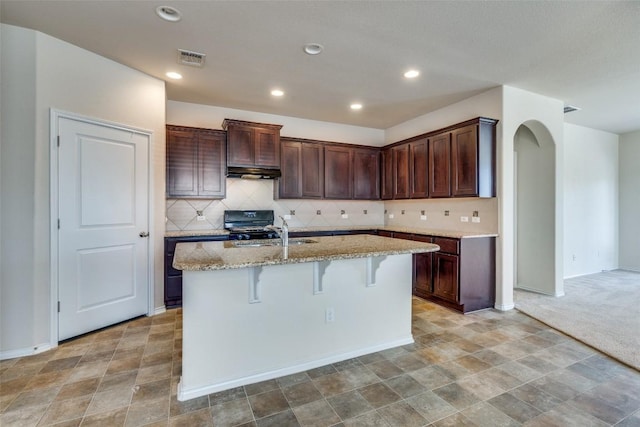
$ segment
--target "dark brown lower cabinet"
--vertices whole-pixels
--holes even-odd
[[[458,303],[458,287],[459,279],[458,275],[459,259],[457,255],[446,254],[438,251],[434,256],[433,269],[433,296],[441,298],[454,303]]]
[[[413,294],[447,307],[465,313],[493,307],[495,303],[495,237],[486,237],[458,239],[407,233],[391,232],[382,230],[377,233],[382,236],[414,240],[437,244],[441,247],[438,252],[413,254]]]
[[[433,279],[432,270],[434,253],[428,253],[413,254],[413,294],[420,297],[426,298],[433,293]],[[433,236],[413,235],[413,240],[429,243],[433,243]]]
[[[166,308],[173,308],[182,306],[182,271],[174,269],[172,265],[175,249],[177,243],[186,242],[211,241],[220,241],[229,240],[225,234],[220,236],[199,236],[177,237],[165,237],[165,262],[164,271],[165,275],[164,280],[164,299]]]

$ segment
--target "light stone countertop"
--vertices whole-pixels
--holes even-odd
[[[414,227],[407,227],[374,225],[372,226],[335,226],[313,227],[291,227],[288,232],[312,232],[335,231],[364,230],[377,230],[418,234],[435,236],[439,237],[464,238],[498,237],[498,233],[482,232],[467,232],[452,230],[430,229],[426,229]],[[228,231],[223,229],[212,229],[208,230],[171,231],[165,232],[165,237],[180,237],[229,235]]]
[[[233,241],[177,243],[173,263],[173,267],[179,270],[200,271],[231,269],[284,264],[359,258],[390,255],[432,252],[439,250],[439,246],[433,244],[369,235],[350,235],[346,236],[329,236],[305,238],[302,240],[312,240],[318,243],[295,244],[291,245],[286,249],[280,246],[246,247],[236,247]],[[252,239],[252,244],[261,241]],[[294,241],[300,239],[289,239]]]

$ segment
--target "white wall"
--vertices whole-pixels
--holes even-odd
[[[502,144],[498,149],[497,163],[499,172],[498,187],[500,226],[500,237],[497,247],[498,254],[497,261],[498,288],[496,294],[496,307],[505,309],[513,307],[513,298],[515,254],[515,205],[514,142],[516,134],[521,125],[525,124],[538,140],[548,140],[555,142],[555,176],[554,209],[555,215],[552,233],[554,239],[555,249],[553,253],[546,253],[542,255],[549,258],[547,265],[553,270],[555,295],[563,295],[562,271],[563,223],[563,190],[562,186],[563,156],[562,146],[563,142],[563,105],[562,101],[511,87],[504,86],[503,111]],[[498,307],[498,301],[502,301],[504,307]]]
[[[33,125],[36,107],[36,33],[2,25],[0,29],[1,54],[0,85],[1,156],[0,173],[1,184],[0,239],[1,256],[0,261],[0,350],[33,346],[48,342],[48,328],[38,328],[34,325],[36,313],[34,305],[36,298],[36,289],[34,285],[34,213],[35,204],[34,191],[35,187],[36,129]],[[41,309],[48,310],[46,303],[39,305]],[[50,293],[45,288],[44,297]]]
[[[54,108],[97,119],[115,122],[152,131],[152,235],[156,237],[152,251],[155,262],[155,306],[163,306],[163,251],[164,217],[165,95],[164,82],[44,34],[12,26],[2,25],[2,167],[2,300],[0,304],[2,315],[0,350],[3,355],[31,351],[36,347],[57,344],[50,341],[51,323],[49,234],[50,230],[50,137],[49,133],[50,109]],[[8,259],[7,253],[15,254]]]
[[[565,160],[564,179],[565,205],[564,221],[565,225],[564,236],[564,277],[573,277],[617,268],[618,264],[618,135],[571,124],[564,124],[564,156]]]
[[[621,135],[619,139],[619,244],[619,268],[640,271],[640,166],[640,131]]]
[[[167,101],[167,124],[198,127],[213,129],[220,129],[224,118],[282,125],[281,136],[313,139],[325,141],[357,144],[375,146],[384,146],[384,131],[380,129],[367,128],[298,118],[212,106],[172,101]]]
[[[545,134],[536,136],[526,125],[521,125],[514,137],[516,194],[515,198],[516,230],[515,240],[516,274],[514,287],[555,296],[555,247],[556,241],[555,228],[555,171],[556,167],[555,160],[556,145]]]

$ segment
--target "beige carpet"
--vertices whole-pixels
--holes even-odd
[[[557,298],[520,290],[513,291],[516,309],[558,330],[583,342],[640,371],[640,273],[617,270],[564,280],[565,296]]]

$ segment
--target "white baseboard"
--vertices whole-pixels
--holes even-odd
[[[165,313],[167,310],[166,311],[166,306],[162,305],[164,306],[156,307],[153,314],[153,315],[157,315]]]
[[[277,369],[271,371],[245,377],[233,379],[225,382],[199,387],[189,389],[185,389],[182,379],[179,381],[177,396],[179,401],[183,401],[244,385],[251,384],[305,371],[311,369],[369,354],[405,345],[412,344],[414,341],[412,336],[394,341],[376,345],[366,348],[330,356],[320,359],[305,362],[289,367]]]
[[[0,352],[0,360],[4,360],[16,358],[21,357],[30,356],[44,352],[52,349],[58,346],[57,345],[53,346],[49,343],[44,343],[36,346],[20,349],[5,351]]]
[[[513,304],[500,304],[496,303],[494,306],[495,309],[501,311],[507,311],[511,310],[515,308],[515,305]]]

